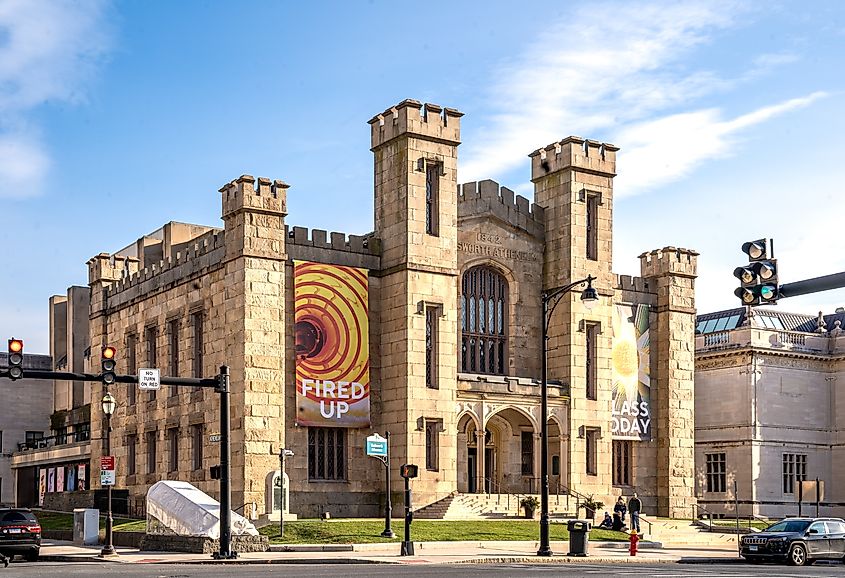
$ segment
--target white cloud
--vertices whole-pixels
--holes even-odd
[[[460,180],[495,178],[525,163],[526,153],[571,134],[595,138],[598,133],[621,147],[616,188],[618,196],[628,196],[680,179],[707,160],[730,155],[734,143],[743,130],[814,102],[826,94],[818,92],[726,119],[723,110],[693,104],[714,93],[725,93],[798,58],[791,52],[775,52],[741,55],[738,62],[746,67],[734,78],[723,78],[718,73],[695,64],[699,48],[711,43],[750,11],[742,3],[727,2],[639,3],[591,3],[556,23],[497,73],[497,78],[489,92],[494,112],[464,151]]]
[[[497,80],[490,89],[490,103],[496,111],[474,141],[480,145],[469,145],[465,155],[461,178],[476,179],[503,172],[522,164],[527,153],[569,134],[589,135],[625,123],[640,120],[655,112],[682,105],[694,97],[724,89],[732,83],[707,70],[689,70],[683,61],[694,48],[708,41],[708,33],[730,26],[739,9],[733,2],[671,3],[594,3],[577,10],[564,21],[554,24],[520,55],[496,72]]]
[[[793,99],[774,105],[761,108],[730,120],[721,120],[721,111],[710,109],[673,115],[629,126],[619,132],[617,141],[625,143],[626,152],[619,155],[617,170],[619,174],[615,181],[617,197],[631,196],[681,178],[706,160],[731,155],[732,138],[741,131],[793,110],[807,106],[828,94],[823,92],[816,92],[807,96]]]
[[[84,100],[86,86],[108,46],[109,40],[103,21],[107,5],[105,1],[73,2],[69,0],[4,0],[0,5],[0,196],[24,196],[38,193],[50,162],[44,142],[28,123],[35,109],[47,103],[65,102],[76,103]]]

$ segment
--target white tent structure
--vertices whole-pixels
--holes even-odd
[[[147,522],[147,533],[207,537],[213,539],[220,539],[220,503],[188,482],[179,481],[159,481],[148,489],[146,500]],[[233,511],[231,517],[232,535],[258,535],[258,531],[251,522]]]

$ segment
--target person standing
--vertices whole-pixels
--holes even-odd
[[[641,533],[640,528],[640,522],[639,518],[642,507],[641,502],[636,491],[628,502],[628,508],[631,518],[631,529],[637,532],[638,534]]]

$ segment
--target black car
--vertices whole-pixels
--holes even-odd
[[[787,518],[761,531],[741,537],[741,556],[752,562],[767,560],[787,561],[790,565],[801,566],[822,559],[845,561],[845,521],[839,518]]]
[[[27,561],[36,561],[39,555],[41,540],[41,527],[36,517],[29,509],[17,508],[0,508],[0,553],[11,558],[15,555],[22,555]]]

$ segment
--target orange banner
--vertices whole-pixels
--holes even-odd
[[[302,426],[340,427],[357,428],[370,426],[369,379],[368,277],[365,269],[309,262],[294,261],[295,306],[296,398],[297,405],[296,424]]]

